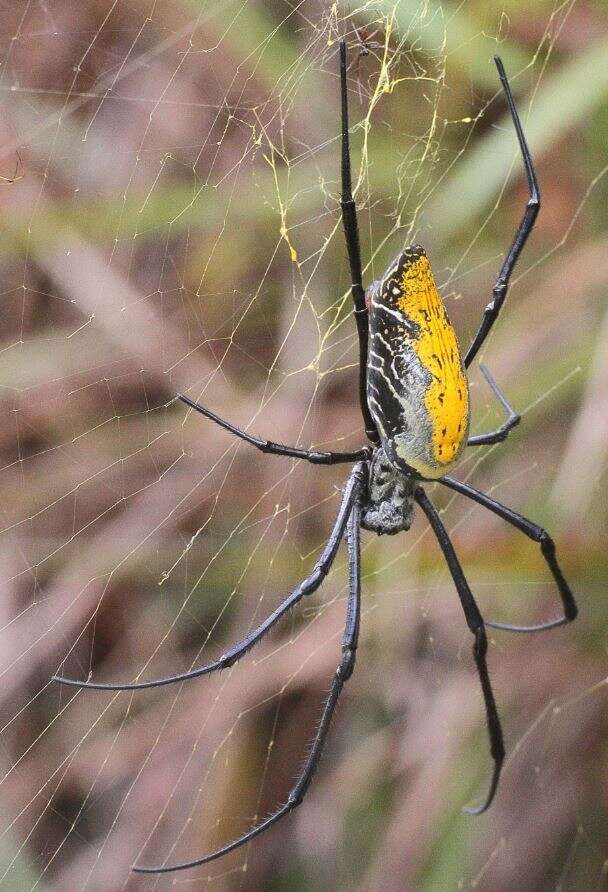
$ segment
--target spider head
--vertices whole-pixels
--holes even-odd
[[[368,488],[365,501],[362,506],[361,527],[379,535],[386,534],[392,535],[410,528],[413,516],[415,480],[395,468],[386,455],[383,448],[378,448],[374,453],[371,461]]]

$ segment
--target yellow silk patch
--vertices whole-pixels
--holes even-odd
[[[467,435],[469,411],[467,382],[463,372],[460,351],[456,335],[437,289],[428,259],[423,254],[404,269],[401,284],[402,292],[397,301],[398,308],[420,327],[420,336],[412,341],[412,345],[421,363],[433,377],[432,382],[426,391],[425,404],[433,433],[433,452],[437,463],[446,465],[452,462],[459,452]]]

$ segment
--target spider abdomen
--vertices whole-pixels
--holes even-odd
[[[431,479],[441,477],[456,462],[466,444],[470,416],[467,379],[457,338],[438,291],[424,249],[413,245],[404,251],[388,269],[382,280],[373,284],[368,291],[369,327],[369,345],[367,395],[370,411],[377,426],[386,456],[395,466]]]

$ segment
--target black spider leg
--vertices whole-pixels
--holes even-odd
[[[494,769],[488,793],[483,803],[479,807],[463,809],[467,814],[478,815],[489,809],[495,795],[505,755],[503,736],[499,717],[491,685],[486,661],[487,639],[483,619],[463,572],[447,532],[436,510],[421,487],[416,487],[415,498],[427,516],[445,558],[458,593],[468,626],[475,637],[473,653],[482,689],[485,706],[491,753],[494,763]]]
[[[371,443],[378,444],[380,439],[375,423],[370,413],[367,396],[368,332],[369,328],[368,313],[362,281],[362,272],[356,206],[352,194],[349,136],[347,87],[346,44],[345,40],[340,40],[341,119],[341,200],[342,218],[351,274],[351,289],[354,305],[354,311],[358,334],[359,346],[359,400],[366,434]]]
[[[502,61],[497,55],[495,62],[515,129],[526,173],[529,190],[529,199],[522,219],[493,289],[493,300],[486,306],[480,327],[468,350],[464,361],[465,367],[469,367],[486,338],[499,313],[507,293],[510,277],[522,250],[532,230],[540,208],[541,199],[537,176]]]
[[[490,621],[486,621],[485,625],[497,629],[516,632],[535,632],[556,628],[572,621],[576,618],[578,611],[575,599],[556,559],[556,549],[553,540],[546,530],[488,496],[466,484],[444,475],[439,482],[469,498],[498,515],[502,519],[518,529],[531,539],[539,544],[544,559],[548,566],[557,586],[563,606],[564,616],[544,623],[527,626],[520,626]]]
[[[341,453],[312,451],[284,445],[253,436],[241,430],[183,394],[177,394],[178,399],[234,435],[265,453],[286,456],[301,459],[317,464],[324,464],[328,465],[342,463],[346,463],[369,458],[369,448],[365,448],[352,452]]]
[[[495,396],[502,406],[507,416],[506,421],[496,430],[485,434],[475,435],[468,438],[467,446],[485,445],[489,445],[504,441],[512,429],[519,424],[521,417],[512,407],[500,389],[486,366],[480,363],[479,367],[483,375]]]
[[[139,690],[153,688],[193,679],[232,666],[259,641],[278,621],[281,617],[291,609],[306,595],[312,594],[319,587],[331,568],[346,526],[353,505],[358,497],[366,477],[364,466],[361,462],[355,466],[346,485],[338,514],[325,548],[310,575],[293,590],[269,617],[243,639],[228,650],[218,659],[201,667],[185,672],[145,682],[119,683],[89,682],[57,675],[53,675],[53,680],[65,685],[81,688],[110,691]]]
[[[333,714],[345,682],[349,679],[354,669],[360,624],[360,495],[359,491],[352,506],[348,523],[349,589],[345,629],[342,640],[342,655],[332,682],[317,731],[301,772],[285,803],[267,818],[230,843],[207,855],[187,862],[149,867],[134,866],[133,870],[138,873],[166,873],[196,867],[217,859],[244,845],[270,828],[302,803],[320,761]]]

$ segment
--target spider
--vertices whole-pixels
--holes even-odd
[[[320,452],[282,445],[250,435],[182,394],[179,400],[263,453],[286,456],[322,465],[354,463],[342,494],[339,511],[324,549],[312,571],[258,627],[214,661],[190,671],[150,681],[127,683],[90,682],[54,675],[54,681],[82,688],[113,691],[150,689],[196,678],[233,665],[270,631],[283,616],[322,584],[332,565],[343,536],[347,537],[349,585],[341,655],[316,733],[300,773],[285,802],[274,813],[231,842],[206,855],[184,863],[132,867],[136,872],[158,874],[199,866],[218,859],[260,835],[302,803],[317,767],[341,691],[354,670],[360,623],[360,529],[390,535],[409,530],[416,504],[422,509],[439,544],[455,586],[473,642],[473,655],[482,689],[493,767],[488,792],[480,806],[464,809],[468,814],[482,814],[494,800],[505,755],[501,725],[488,671],[486,628],[529,633],[555,628],[576,619],[576,602],[557,562],[554,542],[544,529],[471,486],[446,475],[467,447],[502,443],[520,420],[485,366],[479,365],[488,385],[505,412],[506,421],[493,432],[468,436],[470,412],[466,371],[481,348],[504,303],[511,275],[541,207],[536,173],[501,59],[494,58],[517,137],[529,187],[529,199],[477,332],[464,358],[434,281],[425,251],[419,246],[406,247],[388,267],[383,277],[363,290],[356,207],[351,186],[345,40],[340,41],[341,127],[341,210],[352,283],[351,287],[359,346],[359,402],[369,446],[353,452]],[[560,595],[564,615],[536,625],[517,625],[483,620],[447,532],[422,483],[434,480],[488,509],[538,544]]]

